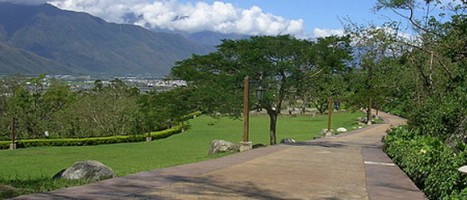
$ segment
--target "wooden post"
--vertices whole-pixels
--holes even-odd
[[[243,83],[244,85],[244,99],[243,120],[243,142],[248,142],[249,140],[249,78],[250,77],[246,76]]]
[[[328,132],[331,132],[332,116],[332,110],[333,112],[332,103],[332,99],[330,96],[328,99]]]
[[[10,134],[11,140],[10,148],[11,150],[16,149],[16,128],[17,124],[16,126],[17,121],[16,117],[13,117],[11,131],[11,136]]]

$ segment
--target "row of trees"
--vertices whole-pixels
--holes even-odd
[[[313,41],[297,39],[291,36],[258,36],[238,41],[226,40],[218,47],[216,52],[201,56],[196,55],[178,63],[173,69],[171,75],[176,78],[186,80],[202,102],[202,110],[208,113],[226,113],[239,116],[242,104],[241,91],[243,77],[248,76],[257,84],[266,90],[266,96],[249,106],[265,109],[270,117],[270,144],[276,144],[276,128],[277,118],[285,103],[301,102],[305,106],[312,105],[322,112],[326,109],[325,104],[329,97],[342,99],[357,108],[366,108],[369,120],[371,108],[383,109],[408,117],[413,129],[418,129],[425,134],[437,135],[446,139],[452,135],[465,138],[466,106],[466,36],[465,1],[457,1],[447,4],[441,1],[379,0],[375,7],[376,10],[387,9],[392,10],[400,17],[406,20],[412,29],[402,29],[401,21],[390,21],[382,26],[362,26],[350,22],[346,28],[347,36],[319,38]],[[417,9],[424,6],[425,13],[420,19],[416,17]],[[433,16],[430,12],[437,12]]]
[[[386,151],[431,199],[467,199],[467,177],[458,172],[458,168],[467,163],[467,13],[467,1],[455,0],[449,2],[438,0],[378,0],[375,10],[392,10],[402,21],[389,21],[382,26],[370,25],[360,25],[350,22],[346,28],[347,36],[320,38],[313,41],[296,39],[290,36],[259,36],[239,41],[226,40],[218,47],[217,52],[202,56],[194,56],[177,64],[172,71],[172,76],[187,81],[197,100],[202,103],[201,109],[208,113],[224,113],[239,116],[242,105],[242,78],[248,76],[253,79],[254,83],[266,89],[265,97],[252,101],[251,109],[260,108],[267,110],[270,120],[270,143],[275,145],[277,119],[285,104],[302,103],[312,105],[323,113],[327,97],[340,98],[348,104],[358,108],[366,108],[368,121],[371,116],[371,108],[381,109],[408,118],[408,126],[398,128],[386,137]]]
[[[29,81],[28,87],[14,77],[3,80],[2,95],[0,102],[1,131],[6,137],[12,118],[18,118],[20,132],[31,138],[42,137],[45,130],[58,137],[68,137],[133,134],[154,130],[175,123],[180,116],[196,110],[212,114],[220,113],[239,116],[242,110],[243,77],[249,76],[254,86],[263,88],[266,92],[263,98],[257,100],[253,94],[250,108],[265,109],[270,119],[270,144],[276,144],[276,126],[279,114],[287,104],[299,105],[303,108],[312,106],[321,112],[325,111],[328,98],[340,99],[357,108],[367,108],[369,120],[370,108],[386,109],[409,118],[411,124],[422,132],[448,138],[465,130],[465,107],[460,105],[465,105],[466,68],[465,53],[466,30],[464,9],[465,3],[458,3],[444,8],[452,19],[443,21],[427,15],[420,20],[414,18],[414,10],[418,4],[410,0],[379,0],[376,9],[391,9],[404,17],[398,10],[410,11],[405,17],[414,27],[414,39],[401,37],[399,23],[390,22],[381,27],[373,26],[365,27],[350,23],[347,29],[348,36],[334,36],[312,40],[297,39],[289,35],[273,36],[257,36],[242,40],[225,40],[217,47],[217,51],[206,55],[195,55],[176,64],[169,78],[186,80],[189,86],[162,93],[139,94],[135,88],[129,88],[117,79],[106,87],[97,81],[92,91],[78,93],[72,92],[60,82],[54,82],[45,90],[39,77]],[[423,1],[428,5],[445,5],[435,1]]]
[[[391,10],[405,20],[410,28],[411,37],[401,37],[401,34],[396,34],[400,28],[399,23],[392,22],[387,24],[377,37],[367,38],[363,41],[371,41],[380,51],[373,60],[373,95],[378,97],[377,106],[404,116],[408,118],[408,126],[395,129],[386,137],[386,151],[393,159],[412,179],[425,193],[429,199],[467,199],[467,177],[457,169],[467,163],[467,108],[467,20],[467,1],[449,1],[427,0],[423,1],[405,0],[379,0],[375,8],[380,9]],[[383,76],[391,82],[374,80]]]
[[[195,55],[191,58],[180,62],[173,68],[171,78],[187,80],[190,86],[160,93],[154,92],[141,95],[137,89],[128,87],[120,80],[114,80],[108,85],[103,85],[101,81],[96,81],[93,90],[84,92],[73,92],[62,82],[53,79],[46,88],[42,76],[28,80],[21,80],[16,77],[3,79],[0,116],[3,139],[7,138],[14,118],[19,122],[18,131],[23,138],[38,138],[45,137],[44,131],[48,131],[50,137],[83,137],[136,134],[166,127],[177,122],[180,117],[194,111],[214,114],[223,113],[239,117],[242,109],[242,82],[245,75],[254,80],[254,86],[264,88],[266,92],[264,98],[251,101],[251,108],[260,108],[266,110],[271,120],[270,127],[270,144],[276,144],[276,127],[278,116],[285,106],[293,104],[304,109],[313,106],[322,113],[327,109],[326,105],[329,97],[342,98],[350,88],[343,83],[351,70],[352,50],[349,37],[334,37],[321,38],[315,41],[297,39],[288,35],[283,36],[260,36],[238,41],[226,40],[218,48],[217,52],[201,56]]]
[[[372,51],[363,51],[361,57],[362,69],[361,73],[365,74],[366,91],[373,100],[372,107],[383,108],[394,113],[402,115],[408,118],[411,129],[416,130],[422,134],[432,135],[446,140],[452,136],[467,139],[465,130],[467,111],[465,107],[467,100],[467,62],[466,58],[467,46],[467,23],[465,11],[467,3],[463,1],[454,1],[448,4],[438,1],[424,1],[420,2],[407,0],[400,1],[392,0],[379,0],[375,8],[392,10],[407,21],[411,29],[405,31],[410,31],[414,34],[410,37],[401,33],[401,22],[389,22],[383,27],[369,27],[365,28],[353,26],[348,28],[356,40],[357,45]],[[425,11],[424,15],[418,18],[415,11],[421,8]]]
[[[100,81],[96,81],[94,86],[90,91],[74,92],[63,82],[51,79],[49,83],[44,83],[44,75],[34,78],[25,80],[20,77],[9,77],[1,80],[3,86],[0,92],[0,108],[1,140],[8,140],[13,123],[16,119],[16,130],[19,138],[38,138],[51,137],[55,138],[86,137],[139,134],[169,127],[178,123],[181,118],[193,110],[181,103],[190,94],[181,88],[165,92],[141,94],[138,89],[129,87],[119,79],[111,80],[109,85],[105,85]]]

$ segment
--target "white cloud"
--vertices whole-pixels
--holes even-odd
[[[159,28],[192,32],[207,30],[225,33],[235,33],[255,35],[273,35],[284,34],[303,35],[304,29],[304,23],[302,19],[294,20],[288,19],[268,13],[266,13],[256,6],[246,9],[235,7],[233,4],[216,1],[210,4],[204,2],[188,3],[181,3],[176,0],[70,0],[50,0],[50,3],[62,9],[86,12],[104,19],[111,22],[122,23],[128,23],[128,15],[134,16],[132,23],[149,28]]]
[[[346,32],[342,29],[326,29],[314,28],[312,34],[314,38],[323,37],[325,37],[335,35],[340,36],[344,35],[344,32]]]

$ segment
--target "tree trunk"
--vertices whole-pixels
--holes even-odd
[[[276,134],[276,128],[277,122],[278,112],[277,112],[273,110],[268,110],[268,114],[270,119],[270,145],[273,145],[277,143]]]
[[[368,100],[367,110],[365,111],[367,111],[366,115],[367,117],[367,121],[366,121],[367,123],[371,121],[371,112],[372,104],[372,100],[371,96]]]

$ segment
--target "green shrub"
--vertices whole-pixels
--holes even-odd
[[[385,151],[407,174],[425,193],[431,199],[467,199],[466,193],[467,177],[456,170],[461,166],[467,164],[467,149],[464,147],[460,147],[458,152],[454,152],[451,148],[444,144],[443,140],[433,136],[417,134],[408,130],[406,126],[402,126],[392,130],[385,138]]]
[[[0,149],[8,149],[10,144],[10,141],[0,141]]]
[[[180,120],[183,121],[188,121],[189,119],[193,119],[193,118],[201,115],[202,113],[201,111],[197,111],[192,113],[191,113],[184,116],[182,116]]]
[[[57,139],[43,139],[21,140],[17,140],[17,148],[27,147],[50,146],[86,146],[91,145],[110,144],[119,143],[138,142],[145,141],[147,134],[140,134],[142,135],[119,136],[98,137],[88,138],[79,138]],[[165,138],[170,136],[181,132],[189,127],[189,125],[181,125],[171,128],[160,131],[155,132],[151,132],[152,139],[158,139]],[[8,149],[11,141],[0,141],[0,149]]]
[[[438,137],[444,140],[451,134],[455,133],[456,129],[460,124],[462,119],[467,113],[465,106],[460,106],[465,104],[467,99],[465,93],[459,94],[455,93],[453,94],[447,94],[438,96],[434,96],[429,98],[409,114],[408,119],[409,128],[415,130],[416,130],[425,135],[429,135]]]

